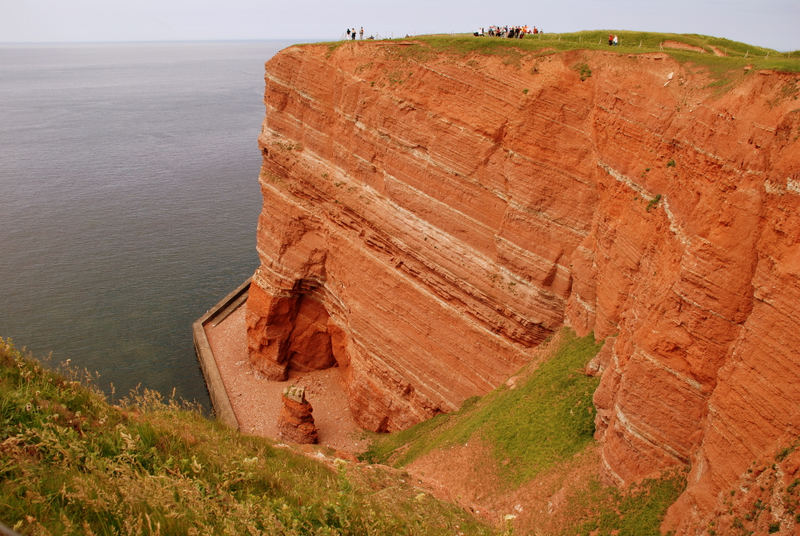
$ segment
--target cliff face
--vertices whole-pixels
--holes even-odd
[[[372,430],[397,430],[441,411],[454,410],[467,397],[489,391],[526,361],[529,351],[563,323],[612,341],[600,387],[595,395],[606,473],[623,484],[671,466],[690,466],[689,487],[670,512],[667,524],[680,532],[704,522],[754,459],[773,455],[800,434],[800,124],[799,77],[767,72],[747,72],[720,94],[702,70],[660,54],[629,56],[582,51],[518,58],[422,54],[417,47],[394,43],[349,43],[336,48],[309,46],[286,49],[267,64],[264,126],[259,142],[264,158],[260,180],[265,203],[258,228],[259,265],[247,303],[251,363],[272,378],[284,378],[288,368],[308,369],[337,362],[345,379],[351,409],[361,425]]]

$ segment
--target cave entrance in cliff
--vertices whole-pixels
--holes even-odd
[[[312,294],[301,294],[298,299],[293,330],[289,336],[287,355],[288,370],[296,372],[308,372],[330,368],[337,365],[332,348],[330,328],[330,316],[323,303]]]
[[[284,362],[286,378],[290,384],[304,388],[307,400],[313,408],[313,417],[320,444],[345,452],[360,452],[366,448],[366,440],[362,436],[360,423],[352,408],[349,354],[346,348],[347,333],[336,321],[336,315],[331,315],[326,306],[325,293],[318,289],[318,283],[303,280],[294,286],[295,293],[290,299],[294,300],[292,312],[293,324],[292,329],[285,342]]]

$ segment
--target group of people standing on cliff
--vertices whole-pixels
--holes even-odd
[[[349,27],[346,31],[347,38],[351,38],[349,39],[354,40],[356,39],[356,35],[357,33],[355,28],[350,29]],[[359,37],[362,41],[364,38],[364,29],[362,25],[358,33]],[[367,38],[369,39],[373,39],[375,38],[371,36]]]
[[[619,44],[619,40],[617,35],[615,34],[611,34],[609,35],[608,44],[610,46],[618,46]]]
[[[535,26],[531,29],[527,24],[523,26],[489,26],[487,33],[482,26],[479,32],[474,32],[474,36],[482,37],[487,35],[491,37],[512,38],[517,38],[521,39],[528,34],[532,34],[536,35],[544,32]]]

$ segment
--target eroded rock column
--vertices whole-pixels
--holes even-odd
[[[314,444],[318,442],[318,434],[312,413],[313,409],[310,403],[305,399],[305,388],[292,385],[284,390],[282,396],[282,407],[279,417],[278,426],[280,437],[285,440],[303,444]]]

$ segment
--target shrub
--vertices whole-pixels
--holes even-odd
[[[581,81],[584,81],[592,75],[592,71],[586,62],[577,64],[572,68],[579,74]]]
[[[658,194],[648,202],[646,209],[647,212],[649,212],[658,205],[662,197],[662,194]]]

